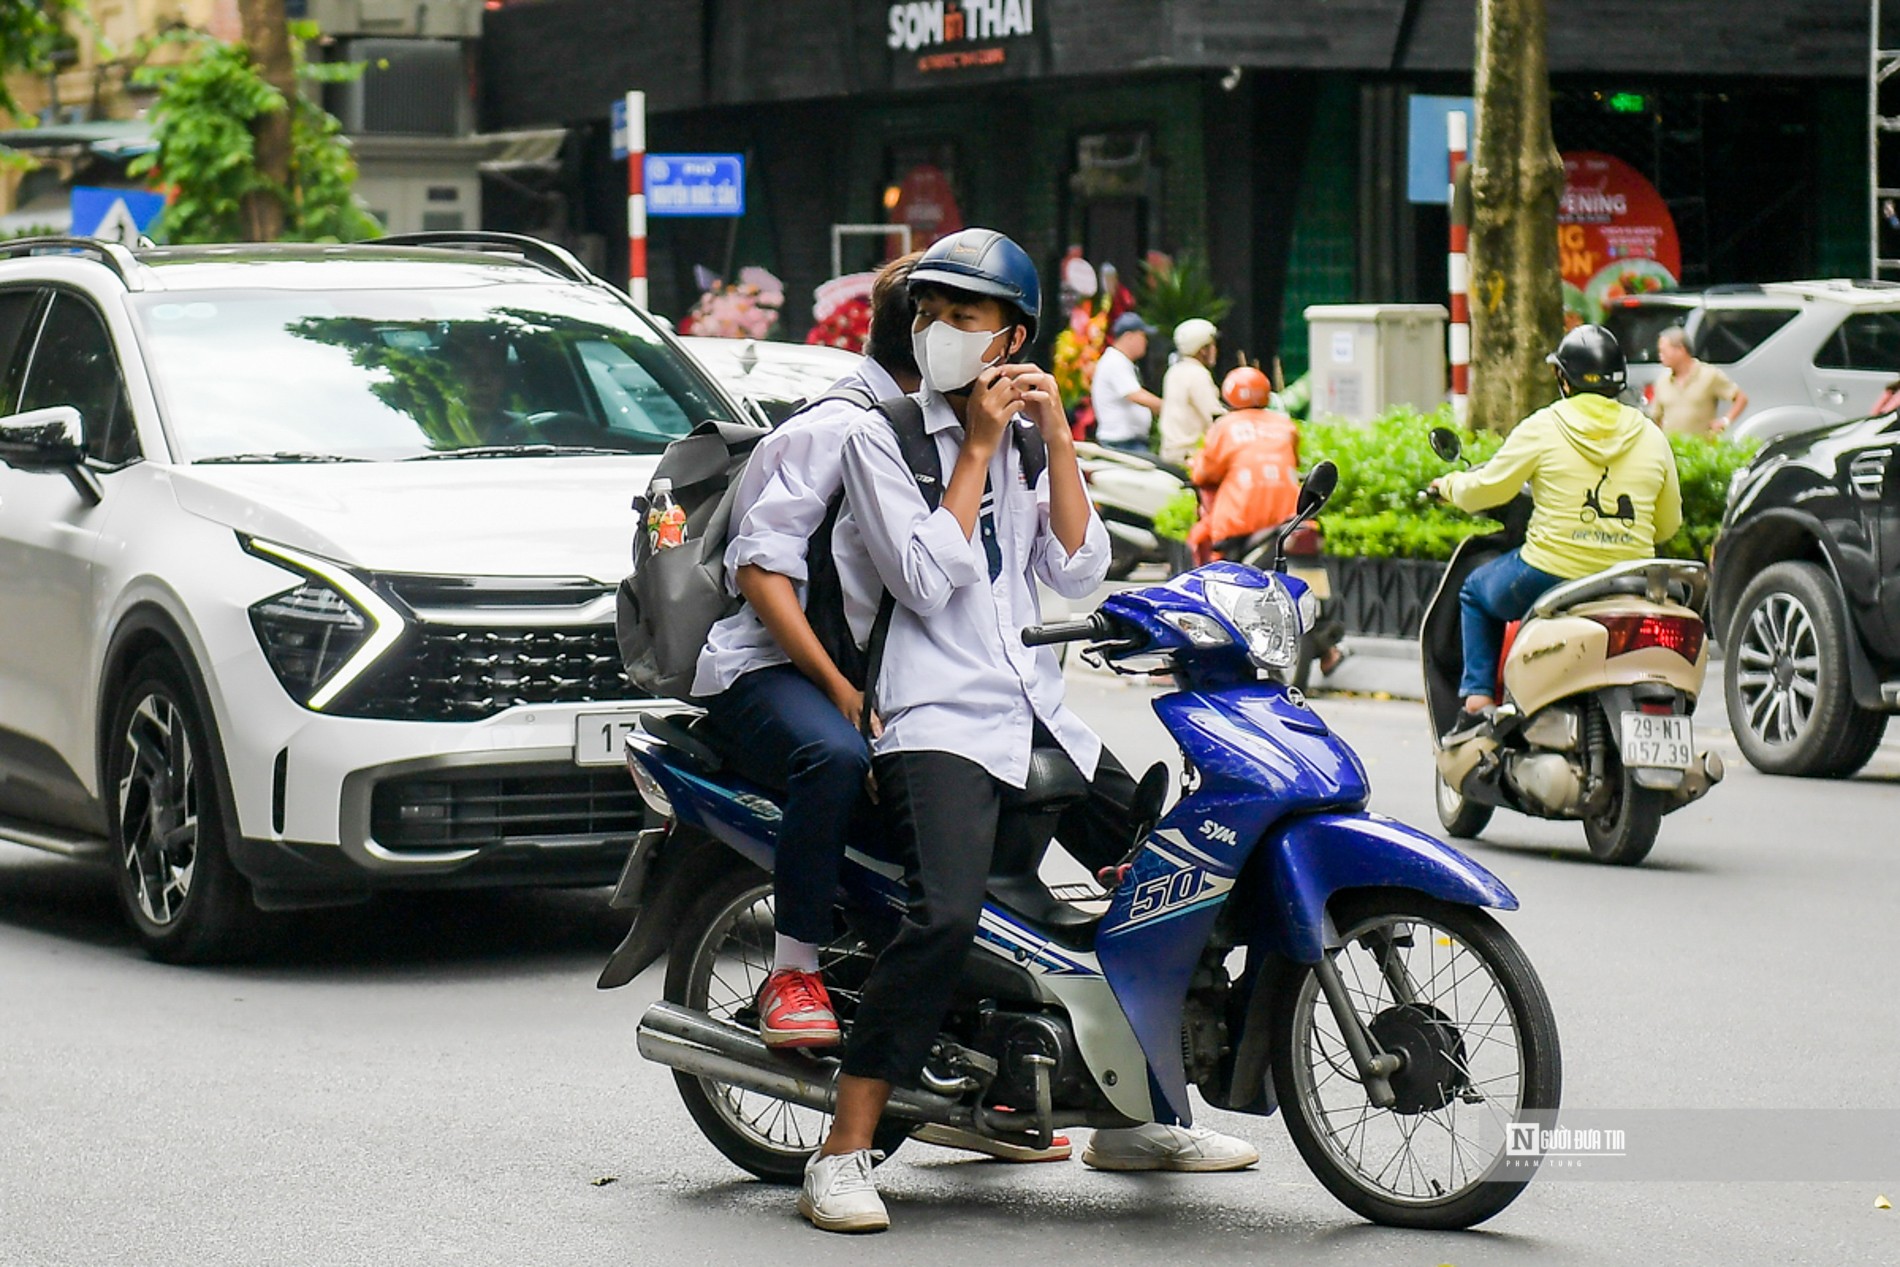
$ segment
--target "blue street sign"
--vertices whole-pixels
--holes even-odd
[[[612,102],[610,112],[610,122],[612,158],[616,161],[623,161],[628,157],[625,97],[615,97]]]
[[[166,200],[163,194],[139,190],[80,187],[71,190],[71,233],[76,236],[101,238],[133,246],[163,210]]]
[[[1472,98],[1416,95],[1410,98],[1407,197],[1411,203],[1446,205],[1449,181],[1446,115],[1456,110],[1466,113],[1469,136],[1475,136],[1476,110]]]
[[[648,154],[645,166],[646,211],[649,217],[712,216],[738,217],[745,213],[744,156],[736,154]]]

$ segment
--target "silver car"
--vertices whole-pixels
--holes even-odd
[[[1885,388],[1900,377],[1900,284],[1830,280],[1713,287],[1701,292],[1676,292],[1629,297],[1611,304],[1604,319],[1628,355],[1630,392],[1638,399],[1669,371],[1657,360],[1657,335],[1672,325],[1684,326],[1691,350],[1700,360],[1720,367],[1748,396],[1750,406],[1726,436],[1762,440],[1868,415]]]

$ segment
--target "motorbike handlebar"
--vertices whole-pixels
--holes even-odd
[[[1105,637],[1109,632],[1108,620],[1102,613],[1098,612],[1085,619],[1030,626],[1023,629],[1021,635],[1024,646],[1034,647]]]

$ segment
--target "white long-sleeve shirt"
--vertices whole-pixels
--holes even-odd
[[[1015,444],[1001,443],[989,469],[1002,568],[992,582],[980,532],[967,536],[949,509],[928,509],[887,420],[873,413],[850,424],[841,454],[847,505],[835,541],[848,614],[860,643],[868,638],[878,596],[886,587],[897,601],[874,694],[884,728],[875,752],[942,751],[972,760],[1012,787],[1025,786],[1035,721],[1039,719],[1085,774],[1092,778],[1101,752],[1101,740],[1064,704],[1062,672],[1053,649],[1024,647],[1020,630],[1042,619],[1034,582],[1039,579],[1064,598],[1083,599],[1101,585],[1111,556],[1107,532],[1091,508],[1083,545],[1071,556],[1050,527],[1049,473],[1027,488]],[[947,400],[934,392],[924,394],[925,428],[937,444],[947,487],[965,435]]]
[[[734,529],[724,557],[729,586],[735,595],[739,568],[750,564],[794,580],[801,606],[805,600],[808,544],[842,486],[841,453],[845,431],[867,412],[848,401],[828,401],[791,417],[759,442],[741,476],[734,503]],[[714,625],[696,665],[693,695],[703,697],[721,693],[743,674],[790,660],[749,604]],[[833,388],[861,386],[877,401],[902,395],[900,387],[882,367],[868,357]]]

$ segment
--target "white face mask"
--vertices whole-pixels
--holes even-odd
[[[925,387],[943,394],[957,392],[971,385],[980,373],[1003,359],[1000,354],[994,361],[984,361],[984,352],[1000,332],[963,331],[943,321],[934,321],[923,330],[913,332],[913,352]]]

